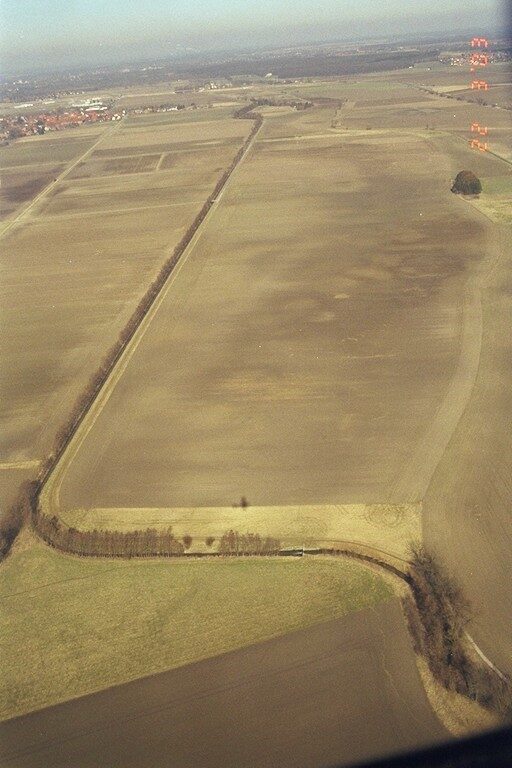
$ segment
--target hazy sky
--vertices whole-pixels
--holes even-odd
[[[161,56],[181,45],[202,50],[302,42],[383,34],[423,33],[474,28],[475,34],[498,23],[503,4],[500,0],[363,0],[0,0],[4,68],[59,63],[70,65],[84,61],[125,60],[143,55]]]

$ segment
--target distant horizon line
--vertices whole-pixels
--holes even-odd
[[[146,53],[131,57],[124,57],[113,52],[103,59],[68,62],[41,63],[29,68],[24,68],[16,64],[4,66],[4,71],[1,77],[2,81],[15,77],[79,72],[88,73],[97,68],[105,69],[152,64],[171,63],[199,57],[209,58],[225,55],[238,56],[296,48],[300,50],[330,45],[350,45],[381,44],[385,45],[405,43],[426,45],[438,43],[459,42],[465,37],[469,38],[475,33],[475,29],[461,28],[460,30],[447,32],[439,30],[430,31],[423,34],[402,32],[382,34],[369,34],[356,37],[352,35],[344,37],[320,38],[309,41],[299,40],[280,44],[275,42],[259,43],[249,47],[240,45],[228,47],[219,46],[201,47],[177,43],[166,53],[159,52],[154,54]],[[512,42],[512,33],[510,29],[502,26],[485,29],[480,27],[477,34]]]

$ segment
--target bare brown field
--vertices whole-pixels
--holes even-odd
[[[369,94],[362,94],[365,98],[358,98],[354,105],[358,108],[374,107],[399,107],[400,110],[404,105],[413,104],[417,105],[420,102],[425,102],[425,98],[424,94],[409,89],[405,89],[401,92],[396,89],[390,89],[389,95],[385,98],[374,98],[378,95],[373,88]]]
[[[159,87],[154,88],[138,87],[132,87],[120,95],[118,102],[119,106],[131,108],[142,106],[157,106],[163,103],[180,104],[185,105],[188,109],[173,113],[173,119],[179,121],[187,121],[191,114],[195,120],[197,115],[208,114],[213,108],[222,109],[225,102],[246,97],[251,88],[247,87],[229,88],[216,91],[203,91],[177,92],[173,89]],[[149,121],[158,120],[158,115],[143,115],[144,119]],[[176,86],[183,87],[183,82]]]
[[[106,153],[110,150],[124,149],[132,147],[135,142],[139,148],[165,143],[169,149],[176,145],[182,145],[197,142],[218,141],[219,139],[242,138],[248,133],[248,127],[244,122],[230,119],[224,120],[216,120],[212,114],[212,119],[206,120],[174,123],[172,116],[169,117],[169,122],[165,125],[144,124],[141,128],[137,129],[136,118],[129,119],[116,134],[112,135],[102,148],[102,152]]]
[[[479,292],[482,310],[482,340],[474,388],[454,435],[426,491],[424,502],[423,532],[426,544],[434,549],[460,581],[473,606],[475,616],[470,631],[482,651],[504,672],[512,673],[512,606],[510,594],[511,565],[510,552],[512,547],[509,520],[512,491],[512,448],[509,429],[511,360],[510,337],[512,232],[511,228],[512,168],[488,153],[473,152],[470,156],[455,130],[452,135],[432,135],[428,142],[437,147],[443,145],[451,160],[452,174],[462,167],[469,167],[482,179],[483,192],[479,200],[464,204],[474,206],[495,222],[493,240],[482,252],[488,262]],[[464,107],[463,114],[490,127],[489,147],[507,159],[512,159],[512,133],[510,129],[510,113],[471,104]],[[492,104],[510,96],[510,88],[498,84],[510,77],[506,67],[490,67],[486,74],[493,87],[483,95],[461,90],[456,93],[464,98],[483,98]],[[458,71],[450,78],[451,72],[428,73],[429,82],[436,88],[442,83],[447,90],[454,81],[464,85],[467,73]],[[438,99],[446,104],[446,115],[457,101]],[[416,79],[425,79],[425,73],[415,73]]]
[[[463,97],[466,100],[479,104],[484,101],[489,105],[495,106],[496,105],[512,108],[512,101],[511,88],[510,83],[505,85],[499,84],[491,84],[489,90],[485,92],[472,89],[470,87],[462,89],[458,88],[452,95]]]
[[[510,161],[512,154],[511,115],[509,111],[494,108],[493,104],[507,105],[510,99],[510,87],[500,84],[504,81],[511,82],[510,72],[500,66],[490,67],[485,76],[491,85],[489,92],[474,92],[467,88],[470,81],[470,73],[461,68],[438,65],[430,69],[421,67],[410,70],[372,75],[363,80],[351,79],[347,81],[301,85],[295,92],[310,98],[317,95],[348,100],[336,113],[337,127],[348,129],[359,128],[369,130],[381,129],[412,130],[449,131],[467,140],[471,137],[470,128],[472,121],[488,127],[490,133],[489,140],[492,149]],[[426,93],[425,88],[435,90],[435,94]],[[441,97],[441,92],[454,98]]]
[[[83,153],[104,130],[105,125],[93,128],[85,128],[77,133],[72,131],[57,135],[48,134],[44,136],[29,137],[18,140],[5,147],[0,147],[0,168],[6,169],[10,167],[52,162],[53,163],[67,162]]]
[[[65,133],[57,137],[43,136],[25,138],[0,148],[0,176],[1,180],[0,197],[0,220],[14,218],[14,214],[18,214],[47,186],[66,169],[66,165],[82,155],[101,136],[106,126],[93,128],[86,127],[80,135]]]
[[[309,135],[325,134],[326,130],[330,131],[330,125],[336,110],[335,105],[331,105],[308,110],[304,112],[294,112],[288,115],[275,115],[274,118],[266,120],[261,131],[261,137],[296,138],[294,137],[305,138]]]
[[[449,130],[467,140],[471,138],[470,125],[475,121],[489,129],[488,142],[490,149],[508,161],[512,161],[512,119],[511,112],[501,107],[511,108],[511,91],[510,84],[512,80],[510,65],[505,63],[489,66],[485,72],[485,79],[491,85],[488,92],[472,90],[468,87],[472,78],[467,68],[433,66],[431,71],[419,69],[409,73],[390,73],[390,79],[396,83],[405,79],[418,87],[426,87],[439,93],[443,93],[453,98],[443,98],[438,95],[428,96],[436,103],[437,107],[444,107],[444,112],[432,113],[428,122],[430,128]]]
[[[201,147],[201,129],[188,124],[180,140],[194,144],[194,162],[159,174],[160,154],[148,160],[146,154],[129,162],[105,155],[98,164],[93,154],[80,165],[91,177],[74,180],[70,174],[48,192],[18,226],[5,234],[1,269],[2,319],[9,332],[3,335],[1,388],[4,403],[1,472],[10,472],[13,465],[36,460],[48,452],[54,434],[81,388],[113,341],[168,252],[179,241],[238,147],[251,124],[238,120],[234,129],[212,118],[205,129],[205,144]],[[96,142],[101,133],[86,130],[80,138],[66,134],[19,142],[0,151],[0,163],[28,167],[37,162],[73,161]],[[132,122],[119,128],[99,146],[112,148],[116,131],[127,155],[138,151],[147,139],[144,131],[131,131]],[[167,152],[180,138],[180,128],[173,125],[150,130]],[[221,145],[213,154],[209,143],[217,132]],[[221,146],[226,135],[229,147]],[[145,173],[132,172],[144,166]],[[12,179],[20,178],[12,169]]]
[[[252,153],[237,174],[185,266],[176,277],[158,313],[64,478],[61,494],[63,509],[229,506],[244,494],[254,506],[418,501],[407,487],[397,499],[394,490],[415,446],[432,421],[454,373],[458,359],[465,284],[476,271],[491,236],[488,226],[449,192],[452,162],[447,151],[432,147],[420,136],[388,134],[341,136],[328,133],[331,109],[323,108],[292,116],[293,131],[305,127],[300,139],[277,140],[275,125],[283,120],[282,132],[291,132],[287,116],[270,119]]]
[[[424,84],[434,86],[450,86],[457,85],[464,88],[472,80],[469,69],[469,65],[464,67],[452,66],[438,62],[416,65],[413,70],[402,70],[391,73],[380,73],[370,76],[373,80],[390,80],[396,83],[405,83]],[[497,84],[510,81],[511,68],[509,61],[500,63],[494,63],[486,68],[485,79],[492,84]]]
[[[340,122],[344,127],[397,129],[398,130],[424,128],[454,132],[469,138],[471,122],[475,121],[488,126],[490,131],[510,128],[510,115],[507,111],[491,109],[481,105],[435,96],[429,97],[425,93],[425,98],[421,101],[405,105],[398,110],[392,108],[388,105],[380,106],[369,105],[359,110],[350,111],[346,116],[340,110]]]
[[[198,150],[204,149],[207,144],[212,147],[227,146],[240,146],[240,140],[235,137],[229,137],[221,139],[211,139],[204,143],[198,140],[188,142],[186,141],[163,142],[150,144],[137,147],[131,147],[123,146],[106,150],[102,149],[98,150],[94,153],[94,157],[98,159],[107,157],[107,159],[132,157],[150,154],[160,154],[172,151],[172,154],[184,153],[191,154]]]
[[[149,156],[141,155],[130,158],[96,158],[92,156],[79,170],[80,177],[62,185],[48,198],[44,211],[45,217],[71,215],[76,217],[109,210],[140,209],[202,203],[236,152],[238,142],[225,144],[221,142],[219,146],[196,147],[188,151],[168,152],[165,145],[161,145],[162,151],[155,164],[155,155],[150,155],[155,171],[126,172],[121,185],[119,181],[119,168],[114,172],[113,166],[129,160],[133,170],[140,159]],[[206,151],[208,156],[208,163],[204,162]]]
[[[149,282],[167,247],[176,243],[194,214],[194,205],[175,209],[143,210],[135,217],[132,212],[110,214],[96,210],[95,218],[65,218],[54,223],[45,216],[16,232],[3,264],[3,322],[14,330],[2,340],[2,357],[4,361],[1,384],[7,418],[3,430],[4,461],[38,457],[51,442],[52,436],[63,417],[63,403],[71,403],[86,377],[116,335],[116,331],[137,299],[142,286]],[[20,300],[31,310],[20,316],[19,308]]]
[[[147,678],[1,724],[0,729],[0,755],[3,767],[30,768],[105,764],[154,768],[165,754],[172,754],[172,766],[239,768],[247,766],[300,766],[346,764],[413,748],[449,737],[432,712],[420,678],[398,601],[393,600],[370,609],[190,666]]]
[[[89,178],[94,176],[109,175],[121,173],[130,173],[151,172],[155,170],[161,156],[160,152],[155,154],[147,154],[132,156],[125,156],[117,158],[108,157],[102,160],[89,160],[88,162],[80,163],[70,175],[70,178]]]
[[[209,102],[201,98],[198,110],[191,109],[181,110],[171,113],[171,118],[174,125],[182,123],[208,121],[214,119],[227,118],[231,117],[236,106],[240,106],[240,102],[238,94],[231,95],[233,100],[229,102],[227,96],[224,96],[225,102],[216,103],[217,95],[212,94]],[[146,125],[160,125],[167,124],[170,118],[170,113],[147,113],[145,114],[137,115],[137,122],[139,126]],[[159,104],[163,101],[160,99],[155,102],[150,98],[144,105],[154,103]],[[176,101],[185,103],[186,99],[176,98]],[[135,105],[130,102],[128,106],[132,107]],[[240,96],[243,102],[243,91]]]
[[[512,502],[512,433],[510,428],[512,359],[510,320],[512,309],[512,229],[509,223],[500,225],[501,248],[482,290],[483,318],[483,340],[477,379],[471,398],[452,441],[430,484],[424,503],[424,536],[426,541],[446,562],[461,581],[474,609],[476,617],[471,629],[472,635],[485,654],[504,672],[512,675],[512,625],[511,570],[512,533],[510,523],[510,510]]]
[[[469,401],[480,358],[481,290],[498,249],[495,224],[477,212],[507,189],[507,168],[498,158],[470,151],[462,134],[473,105],[426,96],[395,82],[384,92],[378,83],[368,83],[356,94],[353,82],[338,85],[340,98],[353,97],[340,108],[330,104],[301,113],[270,111],[252,152],[237,173],[179,273],[174,276],[157,313],[127,361],[123,375],[110,390],[58,483],[63,516],[75,524],[101,527],[172,523],[179,534],[192,533],[203,552],[200,528],[218,537],[221,525],[244,527],[255,522],[296,545],[302,532],[305,540],[371,539],[373,546],[389,547],[385,514],[374,532],[358,522],[353,506],[343,520],[326,520],[335,505],[396,505],[421,502]],[[448,191],[457,170],[471,166],[490,190],[488,199],[468,204]],[[255,507],[252,514],[226,509],[244,494]],[[398,534],[401,555],[418,532],[406,527]],[[503,637],[505,612],[499,609],[489,635]],[[168,156],[187,164],[187,152],[168,152],[159,163],[161,172]],[[423,122],[430,113],[439,115],[438,130],[427,130]],[[401,99],[399,110],[388,101],[393,93]],[[161,128],[145,137],[149,148]],[[125,151],[114,136],[111,151]],[[132,173],[129,184],[139,185],[142,177]],[[403,114],[402,130],[393,129]],[[84,179],[80,195],[91,181]]]
[[[45,217],[49,219],[54,216],[85,217],[92,213],[96,214],[106,211],[139,210],[177,205],[190,204],[196,205],[204,199],[205,194],[211,188],[210,184],[219,176],[221,167],[215,162],[211,167],[198,162],[188,176],[185,168],[181,173],[169,174],[156,173],[152,175],[126,174],[121,188],[119,188],[119,174],[77,180],[74,184],[63,184],[47,201],[45,209]]]
[[[28,170],[14,169],[0,171],[1,178],[0,199],[0,220],[12,213],[22,204],[34,198],[62,169],[63,165],[49,165],[45,163],[36,168]]]

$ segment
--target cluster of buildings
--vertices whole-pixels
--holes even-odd
[[[129,110],[130,114],[146,114],[172,112],[182,110],[186,108],[186,104],[163,104],[159,105],[151,105],[132,108]]]
[[[449,55],[438,58],[442,63],[457,67],[469,67],[471,62],[472,52],[468,47],[468,51],[463,52],[453,55]],[[507,51],[498,51],[486,50],[485,52],[489,64],[508,61],[510,60],[510,53]]]
[[[90,99],[83,102],[74,104],[68,109],[47,110],[40,112],[12,115],[0,116],[0,141],[4,142],[27,136],[62,130],[89,123],[120,120],[127,110],[115,111],[111,105],[105,104],[100,99]]]

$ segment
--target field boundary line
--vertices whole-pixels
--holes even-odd
[[[39,163],[30,163],[14,165],[0,165],[0,173],[8,173],[12,171],[20,171],[34,169],[34,168],[39,169],[42,167],[51,166],[49,167],[61,166],[65,165],[65,161],[58,161],[54,162],[50,161],[43,161]]]
[[[512,165],[512,161],[495,152],[490,149],[485,150],[485,154],[488,154],[509,165]],[[469,140],[458,134],[447,132],[451,135],[467,144]]]
[[[131,213],[148,210],[168,208],[201,205],[205,202],[201,200],[199,201],[193,201],[168,203],[146,206],[132,207],[113,209],[104,208],[78,213],[62,213],[46,214],[46,219],[51,221],[56,220],[61,220],[84,217],[101,215],[106,216],[113,214]]]
[[[494,671],[503,682],[508,682],[508,677],[497,667],[493,663],[483,652],[474,640],[466,630],[465,635],[468,640],[482,661],[493,671]]]
[[[166,152],[162,152],[160,157],[155,167],[153,172],[159,172],[162,164],[165,158],[167,157],[168,153]]]
[[[8,461],[0,462],[0,471],[5,470],[17,470],[30,469],[35,467],[39,467],[41,460],[39,459],[25,459],[27,460],[12,461]]]

